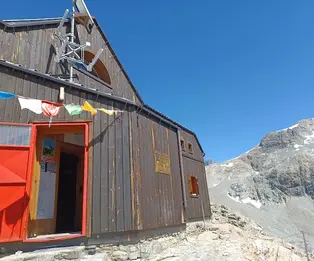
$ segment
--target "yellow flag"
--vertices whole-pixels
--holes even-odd
[[[114,111],[113,110],[109,110],[102,108],[98,108],[97,110],[101,111],[109,115],[113,115],[114,113]]]
[[[86,100],[83,106],[82,105],[82,110],[90,112],[92,115],[93,117],[97,112]]]

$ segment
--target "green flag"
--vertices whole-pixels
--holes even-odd
[[[64,106],[70,115],[79,115],[82,111],[81,106],[72,104],[68,104],[70,105],[64,105]]]

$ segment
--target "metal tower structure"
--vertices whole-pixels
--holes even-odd
[[[55,62],[59,63],[62,61],[67,61],[70,66],[70,76],[69,81],[73,83],[73,66],[84,69],[90,72],[104,50],[101,47],[98,51],[91,62],[87,65],[84,56],[84,51],[86,47],[90,47],[91,45],[88,41],[84,44],[79,44],[75,42],[75,14],[76,8],[80,14],[85,18],[86,22],[85,26],[88,32],[90,33],[94,25],[94,22],[83,0],[73,0],[72,4],[71,21],[71,33],[63,33],[62,30],[65,22],[69,20],[68,15],[69,11],[67,8],[62,18],[58,27],[54,33],[54,36],[58,39],[60,44],[56,50]]]

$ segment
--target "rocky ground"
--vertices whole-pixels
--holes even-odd
[[[303,249],[298,249],[282,240],[273,237],[267,236],[263,229],[253,221],[247,218],[232,212],[224,206],[218,205],[212,206],[213,216],[210,221],[202,222],[196,222],[188,224],[186,232],[176,234],[153,239],[143,240],[137,244],[126,246],[122,245],[118,246],[103,245],[103,246],[78,247],[62,249],[43,250],[30,253],[19,253],[0,259],[2,261],[11,261],[34,260],[46,261],[61,260],[70,260],[112,261],[116,260],[179,261],[179,260],[190,261],[196,260],[203,261],[243,261],[247,260],[252,261],[297,261],[306,260]]]
[[[188,260],[236,261],[245,260],[260,261],[264,260],[275,261],[289,261],[306,260],[302,250],[298,250],[293,246],[284,242],[279,239],[267,236],[261,227],[251,220],[242,216],[234,214],[230,210],[223,206],[215,205],[213,208],[213,219],[205,225],[202,223],[192,223],[188,225],[186,234],[182,239],[172,246],[168,247],[162,252],[147,260],[159,261],[160,260]]]

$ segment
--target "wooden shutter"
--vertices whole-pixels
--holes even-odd
[[[193,194],[199,195],[199,190],[198,181],[196,177],[192,177],[192,182],[193,190]]]

